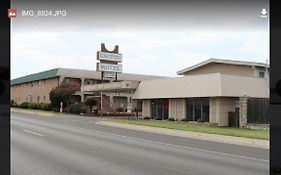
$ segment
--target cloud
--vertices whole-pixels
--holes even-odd
[[[96,62],[96,53],[100,48],[100,43],[105,43],[109,50],[114,48],[115,43],[119,45],[120,51],[124,57],[123,62],[124,72],[132,73],[153,74],[167,76],[176,76],[176,71],[187,67],[210,58],[211,57],[240,59],[245,59],[253,61],[260,61],[269,54],[268,45],[268,31],[259,30],[255,31],[236,31],[223,29],[219,31],[187,29],[177,30],[150,30],[146,29],[132,30],[113,30],[97,28],[94,30],[82,32],[68,31],[60,32],[62,31],[53,32],[39,31],[25,32],[13,31],[11,44],[12,48],[12,78],[18,77],[23,75],[57,67],[64,67],[95,70]]]

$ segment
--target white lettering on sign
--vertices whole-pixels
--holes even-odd
[[[99,71],[110,72],[116,72],[121,73],[122,71],[122,65],[114,64],[107,64],[99,63],[98,68]]]
[[[105,77],[103,78],[115,78],[116,74],[115,72],[104,72],[103,76]]]
[[[98,52],[98,59],[101,60],[109,61],[122,62],[122,54],[107,53],[105,52]]]

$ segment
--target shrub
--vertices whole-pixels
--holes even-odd
[[[46,111],[51,111],[52,109],[52,107],[50,103],[43,103],[42,105],[42,109]]]
[[[24,102],[20,104],[20,108],[22,108],[27,109],[29,105],[29,103],[28,102]]]
[[[173,118],[169,118],[166,120],[171,121],[175,121],[175,119]]]
[[[149,120],[150,118],[151,117],[146,116],[142,119]]]
[[[29,109],[38,109],[39,107],[40,106],[36,103],[29,103],[28,106]]]
[[[93,98],[88,98],[85,103],[86,105],[92,108],[92,107],[97,105],[97,101]]]
[[[59,111],[60,107],[60,103],[63,102],[63,106],[65,106],[71,102],[72,100],[73,102],[73,98],[72,94],[78,89],[70,84],[61,84],[61,85],[57,87],[50,92],[49,96],[52,106],[55,109],[53,110]]]
[[[19,105],[13,100],[11,100],[10,103],[11,107],[19,107]]]
[[[89,106],[90,110],[89,109],[90,113],[92,113],[93,106],[96,106],[97,105],[97,101],[93,98],[88,98],[85,103],[85,105]],[[83,113],[87,112],[86,111],[86,108],[83,108],[82,114]]]
[[[81,107],[81,105],[77,104],[70,104],[67,110],[67,112],[76,114],[80,114],[82,112]]]

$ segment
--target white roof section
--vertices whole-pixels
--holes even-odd
[[[97,71],[89,70],[76,69],[64,68],[58,68],[58,72],[57,73],[59,76],[76,78],[80,78],[97,79],[101,79],[101,72]],[[117,75],[117,79],[120,80],[138,81],[156,79],[163,78],[167,78],[167,77],[151,75],[138,74],[122,73],[118,73]]]
[[[135,99],[143,99],[166,98],[177,98],[200,97],[240,97],[244,96],[260,98],[268,98],[268,88],[267,84],[266,79],[262,78],[246,77],[233,75],[229,75],[218,73],[213,73],[211,74],[206,74],[196,75],[181,77],[152,80],[142,81],[139,85],[132,98]]]
[[[183,75],[182,74],[187,72],[198,68],[209,64],[212,63],[228,64],[232,65],[249,66],[263,67],[268,68],[269,66],[265,63],[256,62],[244,61],[231,60],[223,59],[212,58],[210,59],[209,59],[200,63],[194,65],[190,67],[177,71],[178,76],[179,75]]]

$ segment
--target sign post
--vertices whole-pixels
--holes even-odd
[[[98,51],[97,54],[97,60],[99,61],[96,65],[96,70],[101,72],[101,78],[102,82],[104,80],[117,81],[117,73],[122,73],[122,65],[118,63],[121,63],[123,58],[123,55],[119,53],[119,47],[120,46],[116,45],[113,51],[108,51],[106,48],[104,43],[102,43],[101,46],[101,51]],[[102,90],[101,93],[101,113],[100,115],[102,119],[103,98]]]

